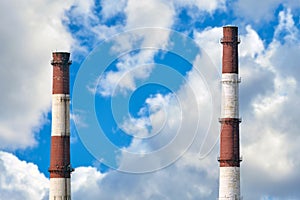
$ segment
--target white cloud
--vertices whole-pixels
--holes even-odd
[[[104,19],[108,19],[115,16],[116,15],[123,12],[126,7],[127,1],[128,0],[102,0],[101,3],[102,11],[101,9],[101,14],[102,14]]]
[[[153,31],[148,32],[147,29],[140,29],[133,32],[129,32],[128,34],[115,35],[114,42],[113,51],[122,53],[127,52],[127,54],[119,59],[117,65],[117,71],[108,71],[100,78],[99,89],[100,94],[104,96],[109,96],[113,95],[113,92],[121,92],[125,93],[136,89],[136,81],[145,79],[149,76],[152,70],[153,66],[148,63],[153,63],[154,56],[157,50],[143,50],[134,54],[130,54],[129,51],[140,49],[144,47],[151,47],[159,49],[164,47],[168,40],[169,32],[165,30],[159,30],[159,28],[155,34]],[[123,2],[121,7],[125,5],[124,12],[126,19],[125,24],[113,26],[108,29],[113,29],[117,27],[118,30],[131,30],[137,28],[157,27],[166,28],[170,28],[173,24],[175,12],[171,4],[167,2],[159,0],[151,1],[149,0],[145,1],[129,0],[127,3]],[[105,1],[101,3],[104,5],[104,9],[101,13],[105,16],[109,13],[113,15],[118,12],[118,7],[113,10]],[[107,30],[97,30],[97,32],[108,32]],[[110,31],[108,36],[112,35]]]
[[[51,71],[52,67],[50,63],[52,51],[68,51],[73,39],[62,24],[62,20],[64,17],[64,11],[69,8],[71,1],[57,2],[59,1],[52,1],[45,4],[37,0],[26,1],[1,1],[0,6],[1,30],[0,44],[0,60],[1,64],[0,73],[0,89],[2,93],[0,107],[1,112],[0,117],[0,148],[16,149],[17,148],[24,148],[35,144],[35,134],[46,121],[45,114],[49,111],[51,98]]]
[[[150,50],[146,50],[133,55],[128,54],[123,56],[119,58],[119,62],[116,64],[118,71],[109,71],[105,73],[100,77],[98,91],[101,95],[106,96],[111,96],[119,93],[120,92],[125,94],[130,91],[134,91],[136,88],[136,80],[143,80],[149,76],[153,67],[152,63],[153,61],[154,51]]]
[[[147,130],[146,135],[150,136],[144,141],[137,137],[133,141],[132,146],[128,147],[125,151],[134,152],[143,152],[141,157],[124,152],[120,162],[120,170],[141,172],[144,171],[150,171],[154,169],[158,169],[173,162],[187,150],[195,156],[195,159],[199,159],[200,150],[202,143],[206,142],[201,149],[202,156],[207,153],[211,153],[213,147],[217,140],[218,132],[218,122],[213,123],[212,129],[208,130],[211,120],[213,110],[216,110],[219,106],[211,101],[211,94],[216,99],[218,91],[210,91],[205,84],[205,80],[210,83],[215,82],[219,82],[217,70],[211,73],[207,72],[211,65],[209,61],[206,57],[198,56],[194,64],[195,68],[185,77],[186,81],[179,89],[178,91],[174,91],[173,95],[168,94],[164,96],[160,95],[152,96],[146,100],[146,107],[142,108],[142,113],[146,110],[150,110],[149,115],[138,118],[134,120],[130,118],[124,121],[123,126],[129,125],[126,130],[131,132],[135,132],[135,135],[145,135],[145,130]],[[143,123],[144,127],[133,126],[132,123],[141,120],[148,123]],[[214,153],[209,159],[208,163],[215,162],[217,157]],[[206,138],[207,131],[209,131],[209,136]],[[219,115],[214,115],[216,120]],[[203,65],[208,67],[197,67]],[[171,73],[168,77],[172,78]],[[149,121],[151,127],[149,130]],[[202,70],[200,75],[199,69]],[[135,165],[138,161],[139,165]],[[144,153],[147,153],[144,158]],[[217,168],[217,162],[215,167]],[[203,168],[198,170],[204,170]]]
[[[102,6],[101,14],[105,20],[109,19],[121,13],[126,14],[128,18],[128,24],[138,27],[147,27],[149,26],[162,27],[166,28],[167,27],[165,23],[169,20],[169,13],[175,12],[175,8],[179,8],[186,7],[191,11],[194,7],[199,11],[205,11],[211,13],[218,9],[225,9],[225,1],[223,0],[176,0],[170,1],[160,0],[150,1],[148,0],[143,2],[135,0],[118,0],[120,1],[112,0],[101,0],[101,8]],[[194,12],[188,12],[193,16],[198,15]],[[136,12],[131,14],[131,10]],[[138,13],[144,13],[142,15]],[[166,24],[169,25],[169,23]]]
[[[225,7],[225,1],[223,0],[173,0],[174,4],[180,7],[195,7],[199,9],[201,11],[206,11],[210,13],[212,13],[217,9],[224,9]]]
[[[1,169],[0,178],[0,187],[1,199],[9,199],[16,200],[21,199],[42,200],[40,199],[46,200],[48,197],[48,190],[49,182],[47,178],[43,174],[39,172],[38,168],[35,164],[22,161],[10,153],[0,151],[0,171]]]
[[[73,0],[74,2],[70,8],[66,12],[68,17],[64,20],[68,26],[76,27],[71,29],[72,35],[76,39],[72,44],[72,48],[76,56],[87,56],[88,54],[99,42],[109,38],[114,35],[123,30],[123,26],[121,24],[117,24],[112,26],[107,26],[100,17],[100,13],[97,13],[96,8],[96,4],[94,0],[89,0],[85,1],[79,0]],[[109,6],[103,1],[102,3],[106,5],[102,10],[104,16],[106,11],[110,9],[105,7]],[[113,7],[116,8],[116,6]]]
[[[147,0],[143,1],[135,0],[128,0],[127,7],[126,5],[125,12],[127,17],[126,28],[129,29],[139,27],[156,27],[171,28],[172,25],[175,12],[172,6],[168,1],[158,0]]]
[[[112,17],[121,12],[125,15],[125,22],[121,25],[119,24],[108,27],[101,25],[93,27],[92,24],[101,24],[95,13],[90,10],[81,14],[93,20],[84,20],[84,29],[75,34],[79,36],[83,34],[88,35],[92,32],[96,35],[101,33],[107,36],[97,38],[100,39],[107,38],[118,31],[136,29],[134,28],[150,27],[171,28],[174,24],[174,20],[176,13],[176,6],[196,7],[201,10],[206,10],[210,12],[218,8],[224,7],[225,2],[223,0],[209,1],[178,1],[150,0],[143,1],[132,0],[118,2],[117,6],[113,6],[112,2],[104,1],[101,2],[102,9],[101,13],[105,19]],[[136,68],[146,63],[152,62],[156,51],[143,51],[133,55],[128,55],[120,59],[119,63],[117,65],[118,71],[108,71],[101,77],[99,85],[100,86],[99,91],[102,96],[111,96],[113,92],[118,92],[120,91],[124,93],[135,90],[136,86],[135,82],[138,80],[142,80],[150,75],[153,67],[150,65],[145,66],[133,71],[132,69]],[[136,45],[141,40],[143,41],[139,48],[151,46],[159,49],[164,47],[168,39],[169,34],[165,31],[157,31],[157,33],[150,32],[144,31],[138,31],[127,35],[117,36],[116,43],[114,47],[113,46],[114,51],[122,52],[135,49]],[[75,16],[82,16],[78,14],[74,11]],[[117,84],[119,91],[115,91]],[[84,30],[88,30],[88,34]]]
[[[165,95],[159,94],[150,97],[145,100],[146,105],[140,109],[137,119],[131,116],[125,118],[121,126],[126,133],[132,135],[136,138],[149,138],[158,134],[166,128],[170,131],[172,128],[174,131],[179,128],[180,124],[179,124],[181,112],[179,108],[179,105],[177,101],[176,96],[170,93]],[[171,117],[174,116],[179,116],[179,120],[177,117]],[[168,135],[173,135],[172,133]]]
[[[101,186],[103,178],[105,177],[105,175],[100,173],[96,168],[90,167],[79,167],[75,169],[74,173],[72,173],[72,180],[71,178],[72,184],[72,191],[71,189],[72,195],[72,199],[76,200],[77,199],[97,199],[102,198],[101,193],[105,192]]]
[[[264,48],[263,47],[260,39],[256,37],[252,30],[248,26],[248,31],[249,39],[254,39],[256,47],[244,48],[244,52],[241,57],[241,72],[244,78],[241,85],[244,91],[242,94],[247,95],[245,99],[253,99],[248,104],[246,109],[242,107],[243,120],[241,136],[242,140],[242,153],[244,160],[242,163],[242,186],[244,195],[252,199],[262,198],[264,196],[271,197],[275,199],[295,199],[300,195],[293,185],[298,185],[300,174],[296,172],[300,166],[295,153],[300,148],[295,146],[299,143],[297,117],[299,110],[297,104],[300,94],[298,88],[299,79],[297,75],[298,66],[293,63],[300,63],[299,57],[295,55],[299,50],[299,39],[296,39],[295,35],[299,35],[299,31],[295,26],[290,11],[288,10],[279,13],[279,24],[276,28],[273,40],[269,45]],[[246,42],[245,47],[249,45],[245,37]],[[243,84],[247,85],[243,88]],[[252,176],[255,172],[256,176]]]
[[[239,56],[242,57],[248,57],[251,59],[255,59],[255,58],[258,54],[262,54],[265,48],[262,40],[259,36],[257,32],[255,30],[254,31],[250,25],[247,25],[246,28],[246,34],[241,36],[241,41],[242,41],[239,47]]]
[[[276,16],[274,14],[277,8],[282,5],[283,6],[288,7],[293,9],[297,9],[299,8],[299,4],[298,0],[270,0],[260,1],[253,3],[253,1],[249,0],[240,0],[235,2],[232,6],[233,6],[233,10],[236,15],[245,19],[248,21],[253,21],[256,23],[260,23],[263,21],[269,21],[273,20]]]
[[[131,116],[129,116],[129,117],[121,126],[122,129],[127,133],[135,137],[142,138],[149,136],[149,134],[150,120],[147,118],[135,118]]]
[[[221,62],[222,48],[220,42],[219,42],[222,36],[222,28],[220,27],[209,27],[200,32],[194,31],[194,38],[195,40],[198,44],[205,52],[211,59],[217,68],[221,69]],[[212,48],[212,47],[216,47],[217,48]]]
[[[294,22],[293,17],[291,13],[291,9],[287,9],[286,11],[281,11],[279,14],[279,24],[276,29],[275,32],[275,37],[278,38],[280,37],[280,33],[284,32],[285,31],[287,32],[288,36],[292,36],[296,33],[298,32]],[[294,37],[290,39],[296,39]],[[285,39],[287,39],[286,37]]]
[[[153,173],[147,174],[137,175],[122,173],[116,171],[112,171],[108,174],[104,176],[97,172],[95,168],[80,168],[80,177],[86,177],[86,181],[82,178],[78,181],[75,174],[77,169],[76,169],[73,177],[76,178],[76,182],[73,182],[73,199],[75,200],[84,198],[85,199],[95,199],[100,197],[104,199],[112,199],[110,200],[125,199],[135,200],[142,199],[149,199],[153,200],[160,199],[168,200],[175,199],[173,200],[188,199],[213,199],[212,190],[208,185],[215,184],[210,180],[205,171],[199,170],[199,165],[194,167],[184,167],[179,164],[173,166]],[[87,183],[91,183],[91,187],[86,187]]]

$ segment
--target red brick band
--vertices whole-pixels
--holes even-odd
[[[52,136],[51,139],[50,168],[49,166],[50,178],[70,178],[70,174],[73,170],[70,163],[70,137],[68,136]]]
[[[222,63],[223,61],[222,69],[222,73],[234,73],[238,74],[238,45],[240,41],[239,42],[238,31],[238,27],[232,26],[226,26],[228,27],[223,27],[223,36],[224,36],[221,40],[222,45],[223,43],[223,52]]]
[[[53,59],[51,63],[53,66],[53,91],[52,89],[53,94],[69,94],[69,66],[71,63],[70,59],[69,61],[70,55],[70,53],[62,52],[54,52],[53,55]]]
[[[239,143],[239,127],[240,119],[230,118],[224,118],[220,120],[221,124],[221,128],[220,147],[220,156],[219,161],[220,163],[220,167],[238,167],[240,166],[240,162]]]

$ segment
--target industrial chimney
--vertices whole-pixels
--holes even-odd
[[[223,29],[223,37],[221,40],[223,47],[222,70],[222,106],[220,122],[221,124],[220,147],[220,154],[219,161],[220,165],[219,186],[219,200],[240,200],[240,161],[241,163],[239,148],[239,124],[241,121],[239,117],[239,85],[240,81],[238,67],[238,44],[240,43],[238,35],[238,27],[234,26],[225,26]]]
[[[70,102],[69,87],[69,67],[71,63],[70,59],[70,53],[62,52],[53,52],[53,59],[51,63],[53,66],[53,77],[52,100],[52,121],[51,142],[50,165],[49,169],[50,175],[50,189],[49,200],[71,200],[70,174],[73,170],[70,163],[70,110],[69,106]]]

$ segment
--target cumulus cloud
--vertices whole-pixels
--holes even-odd
[[[268,46],[264,47],[261,43],[261,39],[257,38],[253,33],[248,26],[248,34],[252,40],[259,40],[255,43],[258,47],[241,48],[241,73],[245,82],[241,84],[242,103],[246,101],[248,103],[241,107],[243,119],[242,128],[242,152],[244,159],[242,166],[242,180],[244,195],[252,199],[256,199],[266,197],[277,199],[294,199],[299,196],[297,191],[294,186],[300,183],[293,177],[299,177],[300,173],[295,173],[299,167],[299,163],[294,152],[298,150],[296,144],[300,141],[296,130],[299,129],[296,121],[299,110],[296,102],[299,102],[298,77],[295,75],[299,68],[293,63],[299,63],[299,57],[294,54],[299,51],[299,39],[295,39],[294,36],[299,34],[299,30],[295,27],[290,10],[285,10],[279,13],[279,24],[276,28],[273,40]],[[244,39],[246,42],[245,47],[247,47],[248,41]],[[278,37],[278,35],[285,35],[285,37]],[[251,57],[251,62],[246,58]],[[254,171],[258,176],[253,176]],[[248,102],[246,99],[252,99]],[[243,84],[247,85],[243,88]],[[259,191],[259,193],[251,191]]]
[[[101,13],[97,10],[96,3],[94,0],[80,1],[82,0],[73,0],[72,5],[66,11],[66,16],[63,20],[65,25],[69,27],[69,31],[75,39],[72,45],[73,55],[76,59],[80,60],[87,56],[92,49],[100,42],[123,30],[123,26],[121,22],[114,25],[108,26],[105,24],[105,20],[106,12],[111,13],[114,11],[107,11],[111,8],[107,8],[109,5],[105,1],[101,1],[103,8]],[[118,7],[114,6],[114,10]],[[102,12],[103,16],[99,16]]]
[[[195,7],[199,10],[201,11],[205,11],[211,13],[217,9],[225,9],[225,1],[223,0],[211,0],[213,1],[205,0],[175,0],[173,1],[176,6],[183,7]],[[193,15],[198,15],[194,13],[192,13],[190,14]]]
[[[113,17],[120,13],[122,13],[126,7],[126,5],[128,1],[126,0],[102,0],[101,2],[101,6],[102,8],[101,13],[104,19],[108,19]]]
[[[159,28],[156,33],[152,31],[148,32],[146,28],[145,30],[138,30],[116,38],[115,44],[112,48],[114,51],[119,52],[138,50],[144,47],[153,47],[153,50],[146,50],[138,51],[132,54],[127,54],[119,59],[116,65],[118,71],[107,71],[101,78],[99,84],[100,88],[99,89],[100,94],[104,96],[111,96],[118,84],[118,89],[123,92],[136,90],[135,82],[138,80],[142,80],[148,77],[152,71],[153,65],[149,64],[153,62],[154,56],[158,49],[162,48],[167,44],[169,35],[167,31],[159,31]],[[124,12],[126,16],[126,23],[123,30],[130,30],[136,28],[150,27],[169,28],[172,26],[175,12],[171,4],[164,1],[157,0],[153,1],[145,1],[129,0],[126,5]]]
[[[148,0],[144,1],[131,0],[113,1],[108,1],[104,0],[100,2],[101,9],[97,8],[95,1],[91,0],[87,1],[76,1],[67,13],[68,18],[65,19],[66,24],[74,28],[70,30],[73,36],[77,39],[73,46],[76,51],[86,55],[95,45],[104,40],[109,38],[114,35],[124,31],[125,30],[130,30],[135,28],[148,27],[158,27],[169,28],[173,25],[174,10],[172,4],[165,1],[159,0],[152,1]],[[118,15],[119,14],[124,16],[108,26],[105,21]]]
[[[84,198],[87,199],[95,199],[100,197],[104,199],[110,199],[114,200],[121,199],[126,199],[137,200],[142,198],[154,200],[159,199],[169,200],[174,199],[214,199],[212,184],[217,187],[205,170],[203,171],[200,165],[192,166],[187,167],[179,163],[168,168],[152,173],[140,175],[127,174],[115,171],[112,171],[108,174],[104,176],[98,172],[95,168],[80,168],[78,172],[78,176],[88,178],[88,180],[82,178],[78,181],[76,169],[74,175],[73,188],[73,197],[75,200]],[[86,187],[87,181],[91,183],[91,187]],[[215,177],[218,174],[214,174]]]
[[[0,41],[1,45],[0,50],[0,66],[0,81],[1,99],[0,108],[1,112],[0,117],[0,148],[16,149],[32,146],[36,143],[35,134],[46,121],[45,114],[49,111],[51,99],[51,67],[50,63],[52,51],[64,51],[69,50],[72,42],[72,37],[66,30],[62,23],[64,16],[64,12],[70,5],[72,1],[67,1],[61,2],[55,1],[45,4],[35,0],[25,2],[13,1],[1,1],[0,6],[1,34]]]
[[[187,84],[182,86],[176,93],[163,96],[159,95],[151,97],[146,100],[148,106],[141,110],[155,108],[148,116],[143,116],[134,120],[142,119],[149,123],[142,127],[135,127],[129,131],[139,131],[136,135],[140,135],[144,134],[144,129],[148,130],[146,139],[142,140],[138,137],[134,138],[132,145],[125,150],[136,153],[141,153],[141,156],[123,154],[120,163],[119,169],[139,172],[146,171],[158,170],[165,166],[170,165],[183,155],[186,151],[193,155],[195,159],[201,163],[200,159],[200,148],[203,142],[207,142],[210,146],[207,150],[211,150],[217,139],[217,134],[213,134],[212,141],[206,140],[205,136],[209,128],[208,125],[210,123],[212,107],[209,95],[202,79],[194,72],[189,73]],[[215,153],[210,152],[212,157],[206,157],[208,163],[214,163],[217,157]],[[131,123],[131,118],[124,122],[123,127]],[[187,163],[183,163],[179,161],[182,165],[191,166]],[[206,165],[203,165],[199,171],[204,170]],[[183,166],[181,174],[186,172]],[[193,199],[197,197],[196,193],[195,196],[189,198]],[[190,183],[196,185],[200,182]],[[209,130],[211,135],[214,130]],[[141,163],[137,166],[135,163]],[[128,128],[133,127],[128,125]],[[148,128],[149,124],[151,128]]]
[[[116,71],[108,71],[101,75],[99,79],[98,88],[98,92],[103,96],[112,96],[117,93],[121,92],[125,94],[136,89],[136,80],[145,80],[150,74],[152,70],[153,66],[153,59],[155,52],[150,50],[146,50],[133,55],[127,54],[118,59],[116,66],[118,70]]]
[[[1,172],[0,177],[0,187],[1,199],[10,199],[14,200],[21,199],[44,200],[48,199],[48,190],[49,182],[47,178],[40,172],[39,172],[38,168],[35,164],[20,160],[15,156],[10,153],[0,151],[0,168]]]
[[[92,167],[78,167],[76,169],[72,175],[72,188],[71,192],[72,192],[73,199],[97,199],[101,197],[102,199],[101,193],[103,192],[107,192],[101,187],[103,178],[104,180],[105,174],[100,173],[96,168]]]
[[[217,68],[221,69],[221,62],[222,48],[220,42],[219,42],[222,36],[222,27],[208,27],[206,28],[200,32],[196,31],[195,30],[193,34],[194,39],[198,44],[205,52],[211,59],[211,61],[214,63]],[[218,48],[210,48],[212,47],[220,47]]]
[[[263,21],[269,21],[274,20],[274,14],[276,10],[280,6],[284,6],[289,7],[294,9],[298,9],[299,8],[299,4],[297,0],[269,0],[261,1],[254,3],[250,0],[239,0],[234,3],[233,6],[236,9],[233,9],[234,13],[239,17],[241,17],[247,20],[248,21],[253,21],[256,23]]]
[[[158,27],[169,28],[173,25],[174,9],[172,8],[172,4],[166,1],[158,0],[147,0],[140,2],[142,1],[136,0],[128,0],[127,7],[126,5],[125,12],[127,17],[126,21],[127,25],[126,23],[127,28],[146,27]],[[146,8],[148,9],[143,9]]]

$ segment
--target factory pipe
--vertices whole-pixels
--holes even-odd
[[[51,141],[50,164],[49,170],[50,174],[50,185],[49,200],[71,200],[71,185],[70,181],[71,173],[73,170],[70,163],[70,112],[69,77],[69,67],[71,63],[70,59],[70,53],[64,52],[52,52],[53,59],[51,63],[53,66],[53,77],[52,100],[52,120]]]
[[[238,27],[234,26],[225,26],[223,29],[223,37],[220,42],[223,46],[222,71],[222,102],[220,124],[221,122],[220,149],[220,156],[218,160],[220,164],[219,187],[219,200],[240,200],[240,161],[241,163],[239,145],[239,124],[241,121],[239,117],[239,81],[240,83],[238,67],[238,44],[240,43],[238,35]]]

